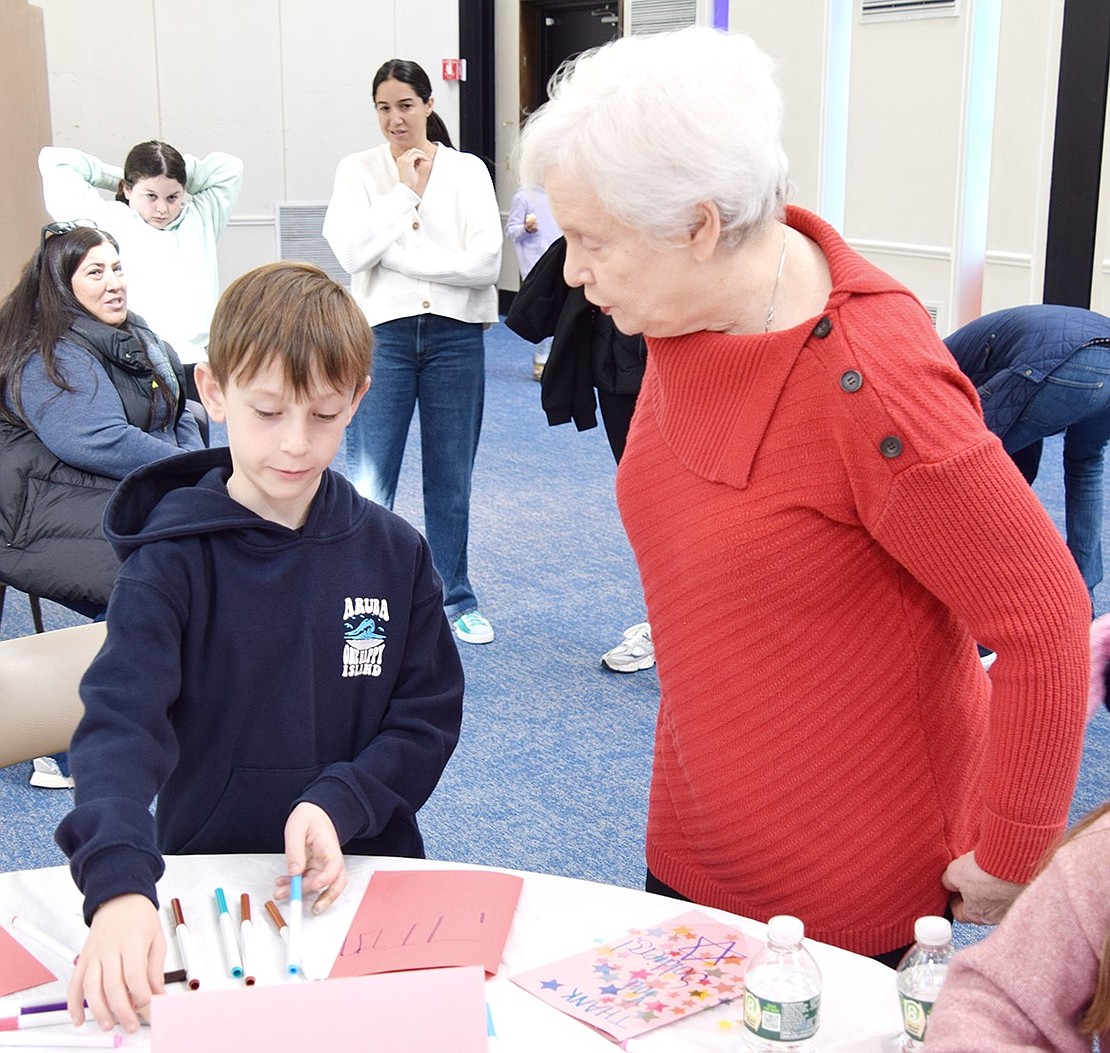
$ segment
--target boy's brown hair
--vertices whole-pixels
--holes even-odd
[[[373,341],[372,332],[364,314],[347,291],[318,268],[308,263],[278,262],[257,267],[233,281],[220,297],[211,324],[208,355],[211,372],[222,389],[232,379],[246,384],[273,359],[280,362],[285,380],[299,398],[308,398],[329,388],[343,392],[356,390],[370,372]]]

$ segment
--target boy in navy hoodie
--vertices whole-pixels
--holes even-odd
[[[105,530],[123,562],[109,604],[107,641],[81,683],[85,714],[73,738],[69,757],[76,782],[75,806],[55,836],[69,858],[90,930],[68,990],[73,1020],[83,1020],[82,999],[105,1030],[117,1019],[130,1032],[162,981],[165,948],[154,885],[164,870],[162,853],[284,852],[289,874],[277,876],[276,896],[287,894],[289,875],[301,874],[317,912],[329,905],[347,884],[343,852],[422,857],[424,845],[414,816],[434,788],[455,746],[460,728],[463,672],[442,605],[442,587],[425,540],[402,519],[365,499],[329,466],[369,382],[372,332],[351,297],[321,271],[305,264],[277,263],[256,269],[235,281],[222,296],[212,322],[208,363],[197,364],[196,382],[211,419],[227,423],[229,448],[205,450],[151,464],[125,478],[106,510]]]

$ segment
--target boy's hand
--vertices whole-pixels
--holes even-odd
[[[317,805],[302,801],[291,813],[286,823],[284,834],[288,875],[302,875],[304,890],[319,892],[312,906],[312,913],[317,914],[329,907],[346,887],[347,879],[343,854],[335,828],[327,813]],[[275,887],[275,898],[281,900],[289,897],[289,876],[283,875],[278,877]]]
[[[101,1028],[106,1031],[113,1029],[116,1019],[127,1032],[135,1032],[146,1017],[152,995],[164,992],[163,973],[165,954],[165,941],[157,909],[145,895],[127,894],[106,901],[96,911],[67,991],[68,1011],[77,1026],[85,1021],[84,1001]]]

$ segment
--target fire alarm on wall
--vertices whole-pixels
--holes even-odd
[[[442,79],[445,81],[466,81],[466,59],[442,59]]]

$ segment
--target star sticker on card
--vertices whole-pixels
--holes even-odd
[[[723,934],[731,930],[694,909],[659,924],[652,929],[630,931],[600,948],[581,951],[565,959],[510,978],[517,984],[573,1018],[584,1021],[620,1044],[732,997],[740,997],[742,971],[761,943],[746,936],[739,940],[726,939]],[[728,1012],[733,1037],[742,1026],[737,1001]],[[708,1019],[703,1030],[715,1029]],[[553,974],[564,978],[560,981],[549,979]],[[643,933],[658,932],[658,939]]]

